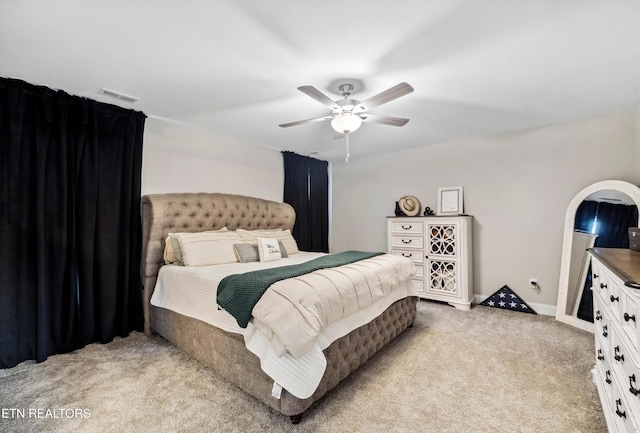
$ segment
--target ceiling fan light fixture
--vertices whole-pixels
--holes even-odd
[[[356,131],[360,127],[362,123],[362,119],[358,116],[350,113],[344,113],[331,120],[331,125],[334,130],[340,133],[350,133]]]

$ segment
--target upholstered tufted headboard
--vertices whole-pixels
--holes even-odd
[[[245,196],[216,193],[170,193],[145,195],[141,198],[143,231],[142,254],[143,305],[144,310],[145,332],[150,334],[150,301],[155,285],[159,268],[164,264],[163,257],[165,239],[169,232],[194,232],[224,228],[232,230],[240,228],[247,230],[273,228],[292,229],[295,221],[295,211],[289,204]]]

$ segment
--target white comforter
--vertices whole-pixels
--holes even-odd
[[[416,270],[408,259],[387,254],[329,270],[317,271],[308,275],[273,284],[253,310],[254,318],[246,329],[240,328],[230,314],[217,308],[216,297],[218,283],[227,275],[255,270],[266,267],[282,266],[304,262],[320,256],[316,253],[301,252],[281,261],[262,263],[238,263],[202,267],[164,266],[160,269],[151,304],[203,321],[227,331],[242,334],[248,349],[260,358],[262,369],[278,384],[295,396],[302,399],[310,397],[318,386],[326,367],[326,360],[322,351],[334,341],[374,319],[396,301],[417,294],[409,279]],[[298,290],[306,289],[311,281],[321,281],[319,292],[308,295],[294,311],[290,310],[292,300],[300,297]],[[336,293],[335,285],[339,280],[352,288],[351,295]],[[340,305],[343,297],[349,300],[342,306],[331,308]],[[329,283],[328,274],[335,282]]]
[[[415,274],[415,267],[411,261],[397,255],[385,254],[334,268],[322,269],[302,276],[281,281],[271,285],[253,309],[253,322],[257,329],[267,338],[278,355],[288,352],[297,358],[302,357],[312,349],[324,329],[333,324],[359,311],[371,306],[400,287]]]

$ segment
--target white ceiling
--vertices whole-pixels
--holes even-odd
[[[344,139],[336,139],[328,121],[282,129],[277,124],[327,115],[330,110],[295,88],[310,84],[334,99],[341,98],[337,88],[329,85],[342,78],[360,79],[364,88],[351,96],[361,101],[403,81],[413,85],[415,92],[370,111],[374,113],[412,119],[403,128],[367,123],[351,135],[351,158],[455,140],[471,136],[483,136],[631,110],[640,102],[640,0],[268,0],[193,0],[189,1],[115,0],[1,0],[0,5],[0,76],[20,79],[145,112],[149,116],[189,125],[240,141],[305,154],[320,152],[320,158],[336,162],[344,161]],[[97,92],[102,87],[140,98],[135,104],[109,99]]]

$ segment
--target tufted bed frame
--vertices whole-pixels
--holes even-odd
[[[299,423],[302,413],[396,336],[413,323],[416,313],[417,297],[408,297],[393,304],[377,318],[335,341],[324,350],[327,361],[326,371],[315,393],[307,399],[300,399],[283,390],[280,399],[272,397],[273,382],[260,368],[259,358],[246,349],[243,337],[238,334],[229,333],[206,323],[150,304],[159,269],[163,264],[164,241],[169,232],[195,232],[226,227],[231,230],[240,228],[249,230],[273,228],[292,229],[295,221],[295,210],[288,204],[245,196],[215,193],[172,193],[146,195],[142,197],[143,243],[142,248],[143,309],[146,335],[156,332],[229,381],[280,413],[291,417],[292,423]]]

